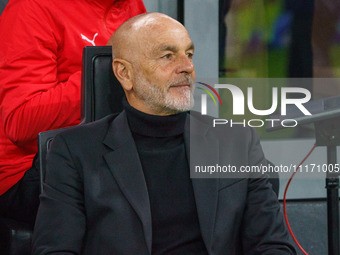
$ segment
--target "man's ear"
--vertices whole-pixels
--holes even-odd
[[[116,77],[124,89],[124,90],[129,91],[133,88],[133,72],[132,65],[127,61],[126,60],[117,58],[113,60],[112,65],[113,71]]]

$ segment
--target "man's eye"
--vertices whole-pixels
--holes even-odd
[[[170,59],[171,58],[171,54],[167,54],[161,57],[165,59]]]
[[[186,54],[190,59],[194,57],[193,56],[194,54],[189,52]]]

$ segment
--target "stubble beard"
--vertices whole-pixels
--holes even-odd
[[[195,83],[193,79],[188,75],[186,77],[173,81],[169,84],[163,88],[149,82],[145,77],[141,75],[137,75],[135,81],[135,90],[136,94],[140,99],[144,100],[147,105],[156,112],[163,114],[174,114],[190,110],[194,104],[194,99],[193,94]],[[183,83],[190,83],[190,88],[186,87],[180,88],[170,88]],[[176,90],[178,91],[171,91]]]

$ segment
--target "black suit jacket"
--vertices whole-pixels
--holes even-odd
[[[40,198],[41,202],[34,231],[33,244],[33,254],[52,254],[60,252],[64,254],[103,254],[136,255],[151,254],[152,233],[150,205],[147,188],[136,147],[128,125],[124,110],[121,114],[109,116],[97,122],[75,127],[57,136],[54,140],[48,156],[46,179],[43,193]],[[294,248],[290,245],[277,199],[267,179],[241,178],[194,178],[192,182],[202,236],[209,254],[223,255],[244,254],[248,255],[257,254],[295,254]],[[187,152],[189,157],[189,140],[194,139],[198,146],[202,146],[201,162],[214,164],[249,165],[262,164],[265,160],[258,139],[253,130],[249,128],[212,129],[210,119],[191,115],[190,121],[193,127],[189,133],[189,123],[186,124],[185,137]],[[204,150],[206,141],[214,145],[215,149]]]

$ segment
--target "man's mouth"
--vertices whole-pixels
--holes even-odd
[[[174,85],[170,86],[172,87],[178,87],[176,88],[185,87],[190,87],[190,83],[183,83]]]

